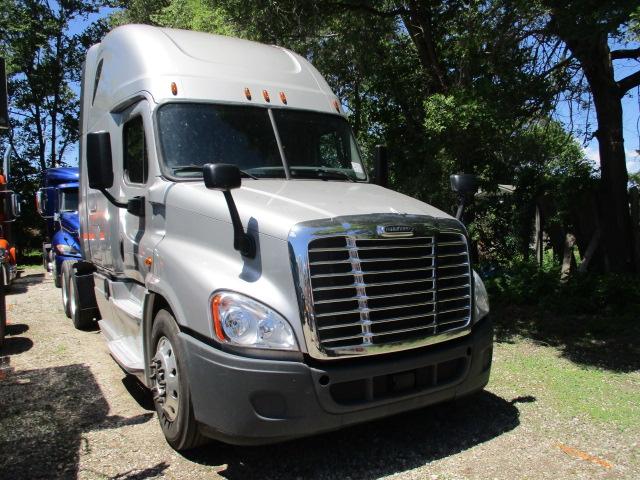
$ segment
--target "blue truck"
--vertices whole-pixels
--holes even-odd
[[[42,247],[43,268],[52,273],[56,287],[61,288],[61,266],[66,259],[75,261],[81,258],[79,239],[78,197],[79,175],[79,168],[71,167],[48,168],[44,174],[42,187],[36,192],[36,203],[38,211],[46,222],[46,237]]]

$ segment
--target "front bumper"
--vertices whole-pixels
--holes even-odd
[[[493,336],[491,320],[487,317],[474,326],[471,335],[411,352],[383,355],[378,358],[357,359],[310,365],[299,362],[253,359],[230,354],[214,348],[184,333],[179,334],[185,343],[192,400],[195,416],[205,435],[231,444],[246,445],[272,443],[332,430],[457,398],[482,389],[488,383],[491,365]]]

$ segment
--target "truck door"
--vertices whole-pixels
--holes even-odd
[[[150,112],[147,101],[143,100],[134,106],[122,116],[122,134],[122,197],[128,199],[148,196],[147,187],[149,172],[149,160],[148,139],[152,138]],[[126,275],[143,283],[147,268],[144,263],[144,259],[152,253],[141,251],[141,241],[146,229],[146,215],[138,216],[128,212],[124,209],[120,209],[120,237],[119,242],[120,258]]]

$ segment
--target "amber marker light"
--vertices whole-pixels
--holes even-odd
[[[223,331],[220,318],[220,309],[221,297],[217,294],[213,299],[211,304],[213,321],[214,325],[214,330],[216,335],[220,341],[227,341]]]
[[[287,99],[285,94],[282,90],[280,93],[279,91],[279,96],[282,103],[286,105],[287,103]]]
[[[263,90],[262,92],[264,100],[267,102],[270,102],[270,98],[269,94],[267,90]]]
[[[247,100],[251,100],[252,98],[251,92],[249,88],[244,88],[244,93]]]
[[[147,267],[151,267],[153,263],[153,260],[151,256],[145,258],[144,263]]]
[[[177,85],[175,82],[172,82],[171,85],[171,91],[174,96],[176,96],[178,92]]]

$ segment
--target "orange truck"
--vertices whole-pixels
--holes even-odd
[[[3,171],[0,175],[0,291],[0,347],[4,339],[6,325],[5,289],[15,279],[17,271],[15,246],[13,240],[12,223],[20,212],[19,195],[12,191],[9,184],[9,171],[11,151],[11,146],[7,146],[4,154]],[[4,59],[0,58],[0,130],[5,130],[9,128],[9,123],[5,65]]]

